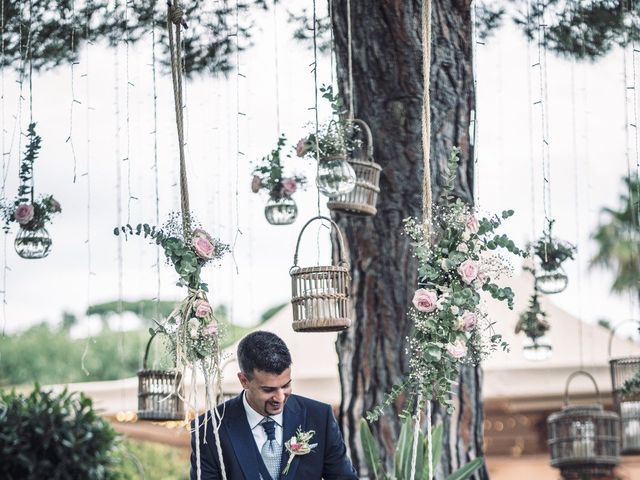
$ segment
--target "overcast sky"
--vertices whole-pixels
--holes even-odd
[[[52,254],[44,260],[21,260],[13,250],[14,229],[6,239],[6,308],[2,321],[7,331],[14,331],[43,320],[58,321],[64,309],[82,316],[88,304],[118,299],[120,285],[126,301],[157,296],[156,249],[138,237],[122,243],[121,272],[117,238],[112,235],[113,226],[123,223],[155,223],[154,122],[150,39],[128,49],[109,50],[97,44],[84,51],[75,70],[73,117],[69,66],[37,74],[33,80],[34,117],[43,140],[43,151],[35,166],[36,194],[54,194],[64,208],[49,229],[54,241]],[[316,193],[312,189],[295,194],[300,216],[293,226],[269,227],[262,214],[266,198],[249,192],[251,162],[272,150],[277,138],[276,97],[279,103],[281,129],[294,144],[312,119],[313,100],[312,53],[291,40],[291,30],[281,13],[278,25],[278,92],[276,96],[275,44],[272,13],[261,16],[254,47],[240,55],[241,77],[195,79],[187,84],[187,148],[191,207],[205,228],[234,246],[234,256],[224,260],[220,268],[208,268],[203,275],[210,284],[213,301],[230,305],[234,322],[251,325],[266,308],[288,300],[290,293],[289,271],[299,228],[316,212]],[[622,187],[621,176],[627,172],[623,52],[618,50],[593,64],[576,64],[548,55],[548,110],[551,177],[551,215],[557,219],[556,234],[579,245],[579,261],[568,262],[569,289],[553,298],[560,306],[590,322],[603,317],[615,322],[638,315],[629,298],[609,295],[610,275],[586,269],[595,247],[589,237],[597,223],[602,205],[615,206]],[[538,75],[523,36],[509,24],[486,44],[477,47],[478,119],[477,201],[484,212],[515,208],[516,216],[506,224],[506,231],[522,245],[541,232],[543,218],[540,120]],[[170,76],[159,68],[157,76],[158,104],[157,127],[160,223],[179,207],[177,147]],[[5,190],[11,198],[16,190],[20,147],[13,127],[18,119],[26,132],[28,106],[23,99],[21,109],[14,74],[6,71],[3,80],[2,116],[8,177]],[[302,262],[315,262],[318,256],[328,259],[328,234],[313,229],[302,243]],[[160,257],[160,298],[179,300],[184,292],[175,286],[176,274]],[[314,175],[312,165],[293,157],[288,163],[290,170]],[[322,57],[318,70],[321,84],[331,80],[329,57]],[[637,168],[633,141],[630,160],[632,172]],[[75,151],[75,161],[67,138],[71,135]]]

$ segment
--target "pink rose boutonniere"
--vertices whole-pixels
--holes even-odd
[[[313,430],[305,432],[301,430],[300,426],[296,431],[296,435],[292,436],[284,445],[289,454],[289,458],[285,467],[282,473],[284,476],[288,473],[291,463],[295,457],[305,455],[311,452],[317,445],[308,443],[315,434]]]

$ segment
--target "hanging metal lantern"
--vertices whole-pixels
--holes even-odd
[[[154,334],[149,340],[146,347],[143,363],[143,369],[137,372],[139,382],[138,387],[138,410],[137,415],[140,420],[165,421],[181,420],[185,418],[183,400],[184,396],[182,382],[182,373],[175,369],[167,370],[147,370],[147,363],[151,342],[158,335]]]
[[[526,337],[523,344],[523,355],[525,359],[532,361],[542,361],[551,357],[553,352],[552,346],[548,337],[543,336],[535,338]]]
[[[538,290],[546,294],[552,294],[559,293],[565,290],[568,284],[568,277],[561,266],[552,270],[546,270],[542,268],[538,268],[535,275],[536,282]]]
[[[621,455],[635,455],[640,454],[640,392],[629,391],[625,386],[626,383],[640,375],[640,357],[634,356],[611,358],[612,343],[616,329],[621,325],[637,321],[630,320],[619,323],[611,332],[608,349],[614,404],[614,408],[620,416],[621,422]]]
[[[380,190],[379,186],[380,174],[382,167],[373,161],[373,141],[371,132],[369,126],[363,121],[355,118],[352,122],[360,127],[364,133],[366,143],[362,150],[364,153],[363,158],[350,158],[349,162],[355,173],[355,187],[348,193],[331,197],[327,204],[330,210],[343,212],[352,215],[359,215],[366,216],[375,215],[377,211],[376,207],[378,194]]]
[[[293,329],[299,332],[317,332],[340,331],[346,329],[351,325],[349,292],[351,279],[349,263],[345,259],[345,246],[339,227],[331,219],[321,216],[317,216],[308,221],[301,230],[297,241],[294,259],[294,264],[290,270],[292,286]],[[309,267],[298,267],[298,256],[300,243],[303,233],[307,226],[315,220],[326,220],[336,229],[339,246],[338,263],[334,265]]]
[[[356,175],[354,169],[347,160],[345,154],[341,154],[320,158],[318,165],[318,170],[316,180],[316,185],[322,194],[331,198],[349,193],[355,188],[356,182]]]
[[[50,253],[52,242],[52,240],[46,228],[43,227],[31,230],[31,229],[20,228],[15,238],[14,245],[17,254],[21,257],[27,259],[40,259],[45,257]]]
[[[610,476],[619,462],[620,444],[619,436],[620,422],[618,415],[614,412],[604,411],[600,399],[598,387],[593,377],[585,371],[576,371],[569,376],[566,385],[564,397],[564,405],[561,411],[551,414],[547,420],[548,428],[548,442],[551,458],[551,465],[560,470],[563,479],[570,480],[577,480],[602,476]],[[598,400],[598,404],[584,405],[569,405],[569,387],[572,379],[579,375],[585,375],[593,382]]]
[[[272,225],[288,225],[294,222],[297,217],[298,209],[295,201],[290,197],[284,196],[280,198],[270,198],[267,203],[264,211],[266,220]]]

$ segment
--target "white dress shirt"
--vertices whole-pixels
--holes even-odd
[[[243,392],[243,403],[248,422],[259,452],[267,439],[267,435],[262,425],[260,424],[265,417],[253,409],[248,402],[246,398],[246,392]],[[283,435],[283,414],[282,412],[276,415],[267,417],[275,421],[275,438],[279,445],[283,445],[282,439]]]

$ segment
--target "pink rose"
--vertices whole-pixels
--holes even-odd
[[[254,175],[251,184],[251,191],[254,193],[258,193],[262,186],[262,181],[260,177],[256,175]]]
[[[193,230],[192,244],[194,248],[197,255],[202,258],[209,259],[213,258],[215,251],[215,247],[211,238],[209,234],[203,230],[199,229]]]
[[[481,283],[483,283],[489,278],[487,272],[481,269],[478,272],[477,277],[476,279]]]
[[[216,335],[218,331],[218,327],[216,323],[215,322],[211,322],[210,324],[203,328],[202,333],[205,336],[212,336]]]
[[[203,300],[197,300],[194,304],[195,317],[204,318],[212,314],[212,309],[210,305],[207,301]]]
[[[290,444],[290,449],[293,451],[299,451],[301,449],[302,445],[297,443],[294,443]]]
[[[454,343],[448,344],[446,348],[448,353],[454,358],[457,359],[463,358],[467,352],[467,348],[464,342],[459,340]]]
[[[479,229],[479,223],[477,219],[473,214],[469,214],[465,219],[465,226],[466,230],[473,234],[477,233]]]
[[[461,277],[463,281],[468,284],[472,283],[478,276],[479,270],[477,265],[472,259],[468,259],[461,263],[457,270]]]
[[[461,318],[461,322],[462,330],[466,332],[470,332],[475,327],[477,320],[477,315],[472,312],[465,312]]]
[[[412,302],[416,309],[422,312],[428,313],[433,312],[436,308],[437,296],[436,292],[423,289],[418,289],[414,294]]]
[[[293,178],[287,178],[283,180],[282,181],[282,191],[284,195],[289,196],[296,192],[297,188],[297,184],[295,179]]]
[[[34,206],[31,204],[22,204],[18,205],[15,211],[15,218],[17,222],[21,225],[25,225],[29,223],[34,217]]]

